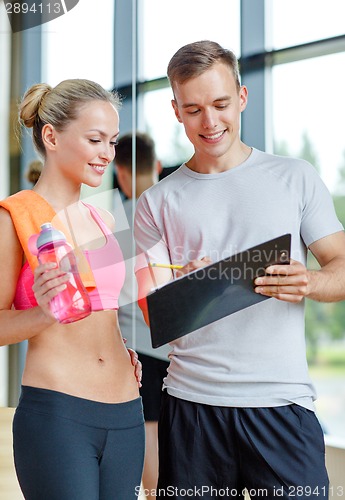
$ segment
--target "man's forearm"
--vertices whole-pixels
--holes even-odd
[[[309,281],[308,286],[309,290],[307,296],[310,299],[321,302],[336,302],[345,300],[345,257],[339,257],[334,258],[327,264],[319,270],[309,270],[308,275]]]
[[[148,327],[149,326],[150,326],[149,322],[149,318],[147,300],[145,296],[144,298],[138,299],[138,304],[142,312],[144,320]]]

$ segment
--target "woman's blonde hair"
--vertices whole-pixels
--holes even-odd
[[[19,107],[19,122],[27,128],[33,128],[33,140],[35,147],[40,154],[45,158],[45,149],[42,137],[42,129],[45,124],[51,124],[58,131],[62,131],[69,123],[77,118],[80,108],[85,104],[91,101],[98,100],[112,103],[117,111],[120,106],[120,99],[117,93],[108,91],[98,84],[92,81],[83,79],[69,79],[61,82],[54,88],[47,84],[41,83],[33,85],[24,95]]]

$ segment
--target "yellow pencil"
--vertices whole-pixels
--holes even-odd
[[[152,267],[168,268],[171,269],[181,269],[185,266],[180,265],[166,264],[152,263],[148,264]]]

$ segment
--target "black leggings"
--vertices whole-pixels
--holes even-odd
[[[140,486],[145,447],[143,410],[140,398],[125,403],[109,404],[92,401],[49,390],[23,386],[20,401],[13,420],[14,455],[16,471],[21,488],[26,500],[129,500],[137,498]]]

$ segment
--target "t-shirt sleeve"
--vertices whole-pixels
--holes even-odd
[[[136,257],[135,272],[145,267],[148,267],[149,263],[170,263],[169,252],[163,232],[159,206],[158,208],[150,197],[148,191],[139,198],[136,209],[134,223],[134,235],[136,243]]]
[[[304,194],[303,201],[301,227],[301,235],[307,247],[308,247],[314,242],[324,237],[343,230],[344,228],[337,216],[331,195],[321,178],[315,170],[316,169],[306,162],[305,167],[303,181],[303,192]]]

